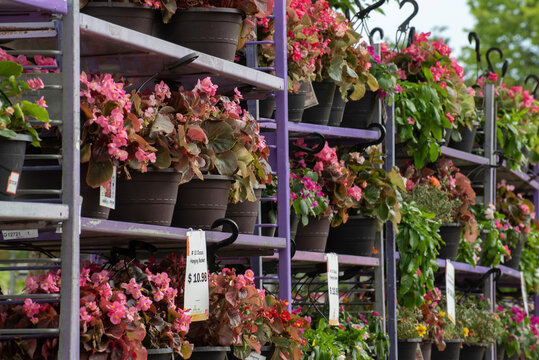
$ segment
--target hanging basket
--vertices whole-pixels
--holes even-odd
[[[206,347],[195,347],[192,354],[190,358],[192,360],[225,360],[227,356],[227,353],[231,350],[230,347],[212,346]]]
[[[88,3],[80,12],[100,19],[117,25],[149,35],[152,35],[154,25],[157,21],[161,21],[159,17],[159,11],[151,8],[136,4],[130,3],[124,3],[103,1],[101,2],[93,1]]]
[[[254,189],[257,201],[246,201],[234,204],[228,203],[225,217],[229,218],[235,221],[239,228],[239,232],[243,234],[253,234],[256,222],[258,215],[260,203],[260,199],[262,191],[265,186],[259,186]]]
[[[445,245],[442,244],[440,248],[438,257],[442,259],[448,259],[452,261],[456,259],[461,236],[462,226],[460,223],[453,223],[451,224],[444,224],[439,228],[440,235],[442,239],[445,243]]]
[[[303,83],[297,93],[288,93],[288,121],[297,123],[301,122],[304,111],[307,89],[308,83]]]
[[[16,194],[21,174],[26,152],[26,147],[28,143],[32,142],[32,136],[20,134],[13,138],[8,138],[0,136],[0,201],[9,201],[13,200]]]
[[[298,223],[297,232],[295,236],[296,248],[297,250],[301,250],[319,252],[324,252],[325,250],[329,232],[330,222],[328,217],[310,217],[307,226],[303,226],[301,222]]]
[[[377,229],[377,220],[373,218],[361,216],[350,216],[346,223],[334,228],[330,228],[329,236],[326,247],[326,252],[335,252],[339,254],[346,254],[362,256],[371,256]]]
[[[459,360],[483,360],[484,355],[488,346],[487,344],[470,344],[464,343],[460,351],[460,353]]]
[[[356,101],[348,101],[345,106],[343,118],[340,127],[353,128],[366,129],[372,122],[377,102],[377,96],[375,92],[367,91],[364,96],[364,97]]]
[[[346,103],[345,102],[341,95],[339,87],[336,87],[335,89],[330,115],[328,123],[329,126],[339,127],[343,119],[344,112]]]
[[[322,125],[326,125],[328,124],[333,102],[336,86],[334,81],[328,80],[318,82],[313,82],[313,87],[318,103],[318,105],[304,110],[301,122]]]
[[[163,348],[159,349],[147,349],[147,355],[148,353],[147,359],[150,360],[174,360],[174,353],[172,349],[170,348]]]
[[[416,339],[398,339],[398,360],[415,360],[419,344],[422,340],[418,338]]]
[[[446,344],[446,347],[444,351],[439,351],[437,346],[432,346],[432,358],[436,360],[459,360],[460,351],[462,344],[462,340],[444,340]]]
[[[471,153],[475,142],[475,137],[477,130],[478,126],[474,124],[470,130],[468,127],[466,127],[460,131],[461,138],[461,142],[456,142],[450,139],[449,146],[450,147],[464,152]]]

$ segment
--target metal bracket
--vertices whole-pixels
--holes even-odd
[[[384,142],[386,134],[386,129],[384,125],[383,124],[375,123],[371,123],[368,127],[369,130],[375,129],[379,130],[379,139],[368,142],[355,145],[359,149],[363,150],[370,146],[374,145],[378,145]]]
[[[309,148],[297,145],[291,143],[290,147],[292,151],[300,151],[312,155],[319,153],[324,147],[326,143],[326,139],[325,138],[322,134],[318,133],[311,133],[306,136],[294,137],[289,137],[290,140],[294,140],[300,138],[315,137],[313,138],[318,139],[318,141],[317,145],[313,148]]]
[[[213,244],[207,247],[207,255],[208,267],[211,273],[212,272],[218,271],[218,267],[216,264],[216,255],[217,251],[221,249],[234,243],[237,238],[239,234],[239,228],[236,222],[231,219],[227,218],[221,218],[214,221],[211,226],[211,230],[223,225],[230,225],[232,228],[232,234],[227,238],[215,244]]]

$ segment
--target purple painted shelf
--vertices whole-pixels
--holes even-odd
[[[515,185],[516,189],[516,192],[522,192],[531,193],[539,190],[539,182],[535,179],[531,179],[530,175],[517,171],[506,168],[505,165],[496,170],[497,179],[497,183],[504,178],[509,184]]]
[[[452,159],[456,167],[457,166],[484,165],[488,165],[488,159],[484,157],[472,154],[455,149],[445,146],[441,146],[441,153],[446,156]]]
[[[67,12],[67,0],[0,0],[0,12],[2,13],[6,12],[35,11],[66,14]]]
[[[294,272],[299,270],[297,269],[312,268],[313,264],[326,263],[325,253],[306,251],[297,251],[292,259]],[[374,267],[379,266],[379,259],[375,257],[348,255],[338,254],[339,265],[342,267],[357,266],[365,266]],[[265,257],[265,259],[277,260],[279,255],[275,254],[272,256]]]
[[[336,127],[312,124],[288,122],[288,129],[290,133],[311,133],[316,132],[328,137],[349,138],[367,140],[376,140],[379,136],[378,132],[373,130],[357,129]],[[261,122],[259,128],[273,130],[277,128],[276,123],[272,122]]]

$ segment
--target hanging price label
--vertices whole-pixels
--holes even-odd
[[[208,271],[206,251],[206,245],[205,232],[201,230],[196,231],[187,231],[187,247],[186,270],[186,274],[184,296],[184,310],[190,310],[186,313],[191,316],[191,321],[200,321],[207,320],[209,316],[209,298]]]
[[[26,230],[2,230],[2,236],[4,240],[25,239],[38,238],[38,230],[36,229],[30,229]]]
[[[529,317],[529,310],[527,298],[527,290],[525,281],[523,275],[522,271],[521,274],[520,280],[521,284],[521,289],[524,306],[526,313]]]
[[[450,260],[446,260],[446,288],[447,310],[447,316],[455,325],[456,321],[455,298],[455,274],[454,267],[451,263]]]
[[[266,358],[265,356],[257,353],[253,351],[245,360],[265,360]]]
[[[338,255],[334,253],[326,254],[327,268],[328,293],[329,299],[329,325],[339,325],[339,284]]]
[[[100,205],[111,209],[115,209],[115,204],[116,182],[116,166],[114,166],[112,176],[110,180],[105,183],[105,185],[100,186]]]

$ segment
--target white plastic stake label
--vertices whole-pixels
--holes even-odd
[[[527,298],[527,290],[525,281],[523,275],[523,273],[521,273],[521,277],[520,279],[521,285],[521,289],[524,306],[526,313],[529,317],[529,308]]]
[[[258,353],[253,351],[245,360],[264,360],[267,358],[263,355],[259,354]]]
[[[12,171],[9,176],[7,183],[7,185],[6,192],[12,194],[16,194],[20,174],[17,172]]]
[[[339,325],[339,285],[338,281],[339,276],[338,263],[338,255],[334,253],[326,253],[327,269],[328,292],[329,298],[329,325]]]
[[[455,325],[456,321],[455,298],[455,272],[454,267],[451,263],[450,260],[446,260],[446,288],[447,310],[447,316]]]
[[[38,237],[38,230],[36,229],[29,229],[27,230],[2,230],[2,236],[4,240],[25,239],[39,238]]]
[[[187,247],[186,270],[184,297],[184,310],[190,310],[186,313],[191,316],[191,321],[200,321],[207,320],[209,316],[209,296],[208,273],[205,232],[201,230],[187,232]]]
[[[110,180],[104,185],[100,186],[100,198],[99,202],[100,206],[103,206],[111,209],[115,209],[115,204],[116,182],[116,166],[114,166],[112,176]]]

